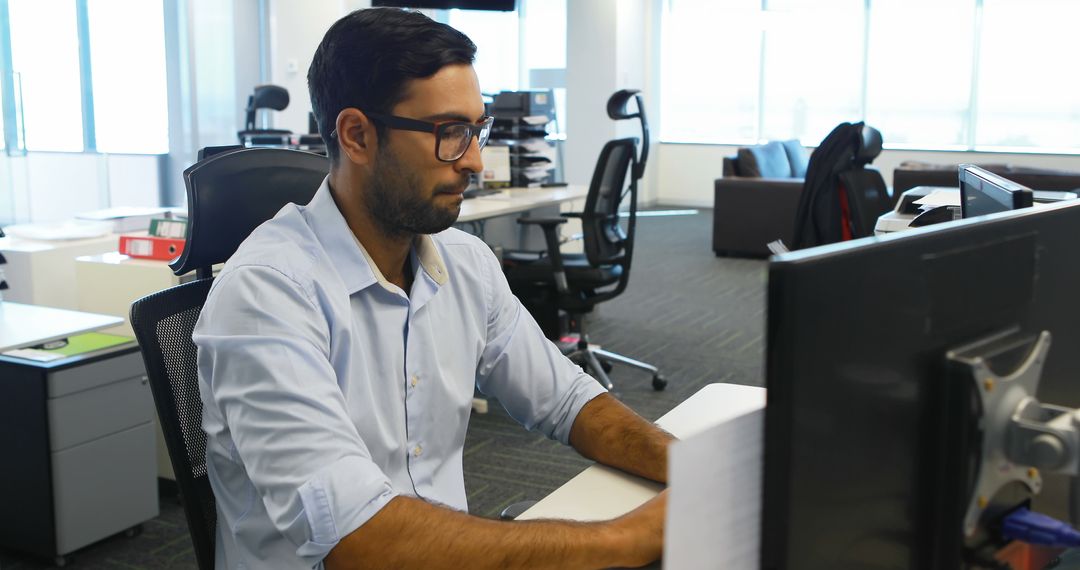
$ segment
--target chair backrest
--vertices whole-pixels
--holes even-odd
[[[325,156],[298,150],[263,148],[245,148],[212,156],[186,169],[183,174],[186,186],[189,215],[185,248],[180,257],[170,265],[178,276],[195,269],[201,277],[208,277],[212,266],[227,260],[258,225],[271,218],[287,203],[307,204],[329,171],[329,161]]]
[[[635,232],[638,194],[637,182],[643,175],[648,154],[649,130],[642,95],[636,90],[624,89],[616,92],[607,100],[606,111],[612,120],[638,119],[641,129],[640,152],[638,147],[639,139],[631,137],[608,141],[601,150],[591,181],[584,209],[581,215],[583,240],[587,261],[594,267],[616,265],[621,266],[620,277],[614,288],[590,295],[593,302],[601,302],[619,295],[626,288],[629,278]],[[627,206],[625,212],[625,228],[620,212],[625,199]],[[636,110],[631,110],[630,101],[634,101]]]
[[[255,86],[253,94],[249,96],[245,112],[245,132],[268,132],[264,129],[257,129],[255,125],[257,111],[260,109],[283,110],[288,106],[290,99],[287,89],[277,85],[266,84]],[[278,132],[275,130],[270,130],[269,132]]]
[[[892,209],[893,204],[884,180],[879,171],[868,166],[881,152],[883,143],[881,133],[871,126],[863,125],[856,141],[856,148],[850,165],[838,174],[838,179],[847,201],[851,238],[858,238],[872,235],[878,218]]]
[[[205,465],[206,435],[202,429],[202,404],[199,392],[196,348],[192,340],[192,333],[210,289],[212,265],[226,261],[256,227],[273,216],[289,202],[306,204],[314,195],[328,171],[327,157],[296,150],[252,148],[216,154],[197,163],[184,172],[188,201],[187,243],[181,257],[170,265],[178,276],[195,269],[200,279],[149,295],[134,302],[131,308],[130,321],[141,349],[162,430],[181,496],[200,569],[213,569],[216,525],[216,508]]]
[[[882,140],[880,131],[861,123],[841,123],[824,139],[811,156],[797,212],[793,249],[797,249],[832,243],[872,234],[876,217],[891,209],[891,201],[879,172],[865,167],[881,152]]]
[[[130,321],[141,350],[162,430],[183,504],[199,568],[203,570],[213,570],[216,526],[216,505],[206,471],[205,455],[207,439],[202,427],[202,403],[199,392],[195,345],[192,340],[192,332],[210,288],[212,279],[198,279],[139,299],[131,306]]]
[[[875,226],[878,218],[892,209],[892,201],[888,193],[886,184],[880,172],[875,169],[858,169],[843,172],[838,175],[840,183],[844,189],[849,209],[849,218],[852,238],[859,238],[873,235]]]
[[[624,229],[620,222],[619,209],[626,194],[632,193],[631,200],[636,203],[636,188],[626,186],[626,180],[636,162],[636,137],[608,141],[602,149],[592,178],[582,215],[582,225],[584,249],[590,264],[594,266],[622,263],[627,256],[627,247],[632,236]]]

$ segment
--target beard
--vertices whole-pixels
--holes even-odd
[[[382,146],[378,151],[378,162],[371,176],[368,195],[370,199],[369,206],[373,218],[384,234],[390,237],[402,237],[410,235],[438,233],[450,227],[456,220],[460,212],[460,204],[455,202],[450,206],[438,206],[434,198],[439,194],[462,188],[468,184],[468,176],[464,175],[459,183],[437,185],[431,195],[425,196],[419,178],[400,162],[395,155]]]

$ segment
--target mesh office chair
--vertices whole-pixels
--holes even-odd
[[[242,242],[258,225],[274,216],[288,202],[306,204],[314,195],[330,168],[324,156],[295,150],[252,148],[218,154],[197,163],[184,171],[189,213],[185,250],[170,266],[178,276],[195,269],[197,279],[144,297],[134,302],[131,308],[130,320],[142,352],[161,427],[174,471],[199,567],[203,570],[213,570],[215,558],[216,506],[205,465],[206,435],[202,429],[202,403],[199,392],[196,360],[197,351],[192,339],[192,332],[212,283],[212,267],[227,260]]]
[[[279,129],[261,129],[256,127],[256,118],[258,110],[265,109],[280,111],[286,108],[291,100],[288,91],[282,86],[267,84],[265,85],[257,85],[254,89],[253,94],[249,96],[245,110],[245,128],[238,132],[239,141],[243,144],[279,144],[289,136],[292,135],[292,131]]]
[[[637,182],[643,174],[648,152],[649,136],[641,95],[635,90],[620,90],[611,96],[607,104],[608,116],[614,120],[638,118],[642,129],[641,152],[638,156],[638,138],[626,138],[608,141],[602,149],[592,178],[583,213],[563,213],[560,218],[520,218],[518,223],[540,226],[544,232],[547,249],[542,257],[512,254],[504,255],[504,268],[512,289],[522,298],[537,295],[551,299],[556,307],[569,314],[579,333],[578,345],[568,356],[588,371],[609,390],[614,387],[607,373],[613,363],[620,363],[653,373],[652,385],[655,390],[665,389],[667,381],[656,367],[609,351],[591,348],[583,317],[598,304],[620,295],[627,286],[632,258],[636,219],[638,191]],[[561,254],[556,229],[570,217],[581,219],[585,254]],[[628,199],[625,228],[621,222],[620,207]],[[636,102],[637,112],[631,114],[627,107],[631,98]],[[526,305],[536,305],[532,300],[527,299]]]

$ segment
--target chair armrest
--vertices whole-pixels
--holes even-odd
[[[517,223],[525,225],[536,225],[547,226],[549,225],[553,227],[560,224],[566,223],[568,220],[562,217],[554,218],[556,217],[523,217],[517,219]]]
[[[567,212],[559,214],[565,218],[571,218],[582,219],[584,216],[582,212]]]
[[[559,245],[559,240],[556,232],[557,226],[568,222],[567,218],[559,217],[524,217],[516,219],[518,223],[524,225],[539,225],[543,229],[549,259],[550,258],[556,286],[559,293],[566,293],[569,289]]]

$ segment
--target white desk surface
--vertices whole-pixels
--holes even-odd
[[[608,520],[625,514],[655,496],[664,487],[660,484],[597,464],[588,468],[519,516],[517,520],[546,519],[554,518],[582,521]],[[720,422],[765,406],[765,388],[716,383],[706,386],[659,419],[656,423],[677,437],[686,438]]]
[[[36,345],[86,332],[90,332],[122,323],[123,319],[119,317],[10,302],[0,302],[0,352]]]
[[[557,205],[564,202],[585,198],[589,187],[582,185],[570,185],[565,187],[539,188],[506,188],[497,194],[477,197],[464,200],[457,222],[468,222],[527,211],[536,208]]]

